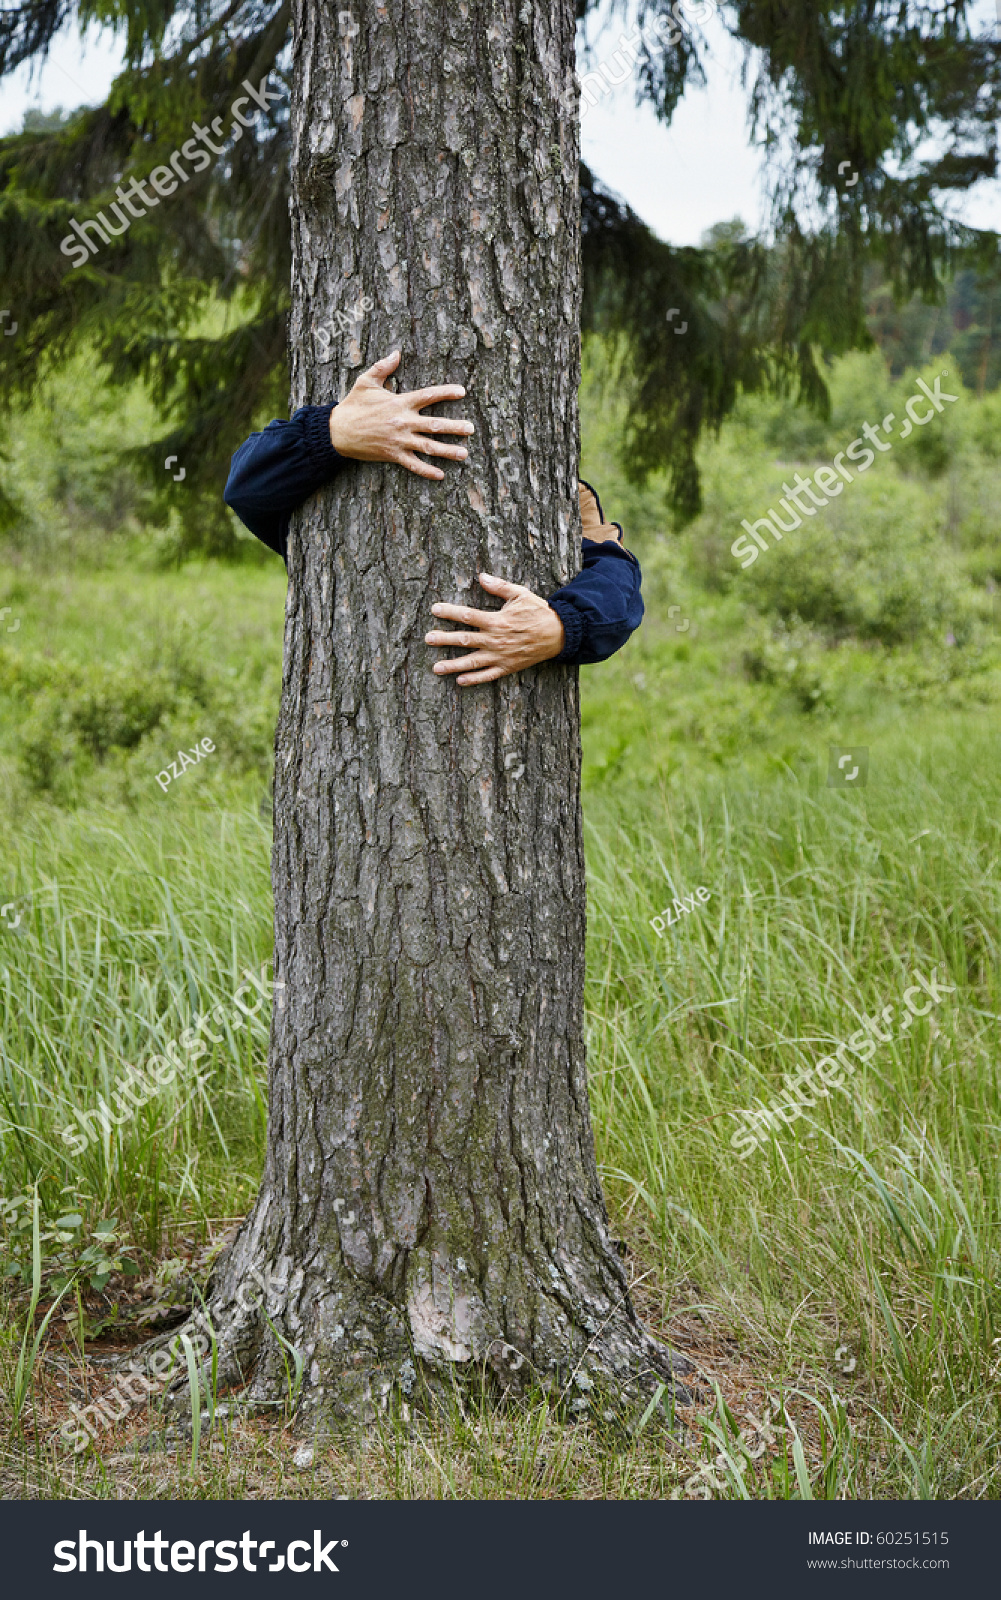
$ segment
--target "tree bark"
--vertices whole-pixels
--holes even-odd
[[[223,1338],[225,1375],[254,1371],[250,1395],[270,1399],[285,1385],[285,1359],[272,1327],[304,1354],[303,1417],[365,1416],[391,1393],[482,1371],[501,1388],[559,1387],[582,1409],[602,1379],[638,1397],[654,1375],[670,1380],[672,1357],[639,1326],[605,1212],[589,1114],[582,1022],[585,918],[577,671],[551,663],[487,686],[463,689],[432,674],[433,653],[422,643],[435,599],[490,606],[475,578],[484,569],[549,594],[580,565],[577,499],[579,312],[578,123],[565,112],[574,72],[573,0],[468,0],[452,7],[358,0],[352,13],[296,0],[294,22],[292,404],[337,399],[361,367],[400,346],[399,386],[463,382],[468,398],[453,410],[476,423],[468,461],[434,485],[397,467],[353,465],[294,517],[290,543],[283,692],[276,742],[274,878],[277,995],[271,1039],[269,1151],[259,1199],[217,1276],[210,1313]]]

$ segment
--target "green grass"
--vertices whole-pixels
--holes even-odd
[[[628,486],[615,461],[615,403],[600,404],[593,378],[585,392],[585,470],[644,557],[647,624],[615,660],[582,673],[588,924],[587,1026],[597,1147],[617,1231],[628,1244],[641,1313],[699,1362],[701,1399],[693,1414],[651,1412],[638,1436],[593,1420],[568,1428],[541,1399],[502,1413],[462,1403],[437,1422],[386,1416],[370,1437],[297,1468],[284,1424],[236,1422],[167,1457],[132,1454],[139,1420],[108,1436],[103,1460],[68,1455],[51,1442],[71,1393],[103,1391],[92,1357],[137,1340],[144,1305],[182,1302],[254,1192],[263,1159],[267,1008],[209,1048],[203,1088],[172,1084],[115,1135],[74,1160],[59,1137],[76,1105],[93,1106],[123,1065],[160,1053],[197,1015],[225,1002],[272,950],[267,785],[278,692],[284,579],[280,568],[191,563],[177,571],[18,564],[0,570],[0,593],[22,619],[17,635],[0,636],[0,762],[4,900],[23,909],[23,933],[0,927],[0,1155],[5,1196],[26,1198],[0,1232],[9,1277],[0,1362],[9,1416],[32,1287],[30,1185],[39,1181],[47,1294],[78,1267],[83,1291],[67,1293],[33,1373],[34,1394],[0,1461],[3,1494],[536,1496],[997,1497],[1001,1490],[997,1369],[1001,1344],[999,1142],[1001,665],[986,580],[998,562],[981,510],[1001,486],[983,417],[971,400],[939,476],[920,477],[890,461],[831,558],[857,622],[837,629],[788,607],[787,582],[808,608],[821,550],[805,575],[795,549],[771,551],[772,587],[743,585],[717,562],[741,516],[768,506],[769,451],[792,421],[781,409],[751,408],[706,456],[707,512],[681,538],[665,538],[657,493]],[[739,1111],[771,1103],[787,1076],[813,1064],[904,993],[915,969],[955,986],[939,1006],[860,1065],[849,1082],[742,1161],[730,1144]],[[912,557],[967,630],[948,645],[940,608],[915,598],[907,638],[891,644],[866,629],[900,601],[896,575]],[[857,792],[826,787],[830,743],[870,747],[869,786]],[[162,795],[153,778],[171,753],[206,734],[218,750]],[[883,395],[865,397],[858,363],[841,372],[842,408],[877,417]],[[657,937],[649,919],[702,884],[711,898]],[[44,740],[58,743],[61,764],[46,776],[29,757]],[[95,1278],[101,1249],[139,1271]],[[876,563],[844,554],[878,535],[884,546]],[[805,433],[796,448],[825,454],[830,438]],[[734,489],[738,454],[751,489]]]
[[[871,1453],[853,1465],[853,1496],[997,1494],[999,1290],[999,1072],[1001,892],[998,885],[997,736],[975,719],[942,727],[925,716],[883,741],[878,780],[859,795],[805,786],[790,775],[765,782],[704,781],[654,807],[607,802],[590,806],[590,1050],[600,1157],[619,1210],[638,1219],[663,1283],[692,1281],[743,1348],[757,1347],[760,1376],[776,1385],[804,1370],[888,1414],[911,1448],[885,1477]],[[817,1061],[889,1003],[897,1018],[913,971],[935,970],[956,992],[859,1067],[846,1094],[833,1094],[744,1161],[730,1147],[735,1112],[771,1102],[786,1075]],[[657,938],[648,917],[703,883],[711,900]],[[850,1383],[840,1379],[834,1351],[845,1343],[857,1361]]]

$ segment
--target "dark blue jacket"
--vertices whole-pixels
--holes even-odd
[[[341,457],[331,444],[329,428],[330,405],[302,407],[287,421],[273,420],[264,431],[251,435],[234,454],[223,498],[250,531],[287,561],[287,538],[290,516],[297,506],[332,480],[347,458]],[[572,581],[547,598],[565,629],[565,647],[555,660],[576,664],[601,662],[623,646],[643,617],[639,563],[616,540],[596,541],[582,539],[582,569]]]

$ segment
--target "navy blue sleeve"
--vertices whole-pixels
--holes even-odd
[[[300,407],[289,421],[274,420],[261,432],[252,434],[232,456],[230,472],[224,493],[225,502],[256,537],[287,560],[287,538],[290,516],[297,506],[332,480],[346,460],[332,447],[328,422],[333,405]]]
[[[263,431],[251,435],[234,454],[223,498],[252,533],[287,561],[287,538],[290,516],[299,504],[332,480],[346,460],[331,446],[329,428],[330,405],[299,408],[289,421],[274,420]],[[622,647],[643,618],[639,564],[617,541],[582,539],[582,572],[548,598],[564,627],[566,644],[556,660],[578,665],[602,661]]]
[[[564,648],[554,660],[576,665],[591,664],[605,660],[623,646],[642,619],[644,608],[640,593],[641,575],[638,561],[615,540],[593,541],[584,536],[582,540],[582,569],[572,581],[547,598],[566,630]]]

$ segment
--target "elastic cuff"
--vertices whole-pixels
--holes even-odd
[[[563,649],[553,660],[558,663],[576,658],[584,644],[585,626],[584,619],[574,605],[564,599],[558,598],[547,601],[559,618],[565,630],[565,640]]]
[[[334,448],[331,441],[329,421],[334,405],[323,405],[307,408],[303,435],[312,466],[320,473],[333,473],[343,458],[339,454]]]

